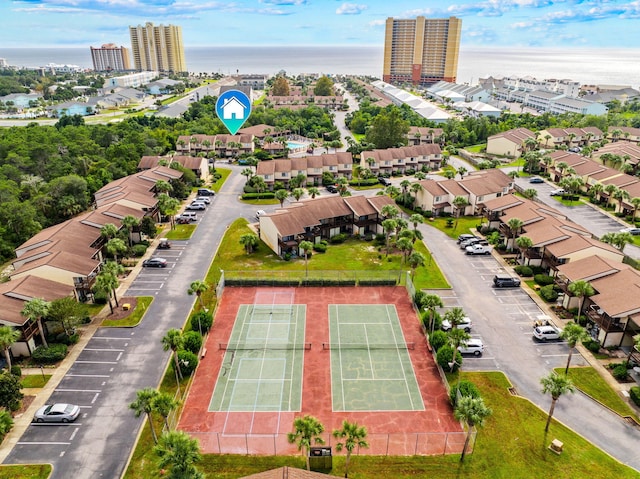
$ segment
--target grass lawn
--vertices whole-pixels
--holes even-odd
[[[476,228],[481,224],[482,218],[474,217],[460,217],[456,223],[454,217],[454,225],[450,227],[447,226],[447,218],[439,217],[431,221],[426,219],[424,224],[432,226],[447,234],[450,238],[456,239],[461,234],[467,234],[471,232],[471,228]]]
[[[20,384],[22,388],[41,388],[45,386],[52,375],[48,374],[43,375],[41,374],[31,374],[33,375],[28,375],[21,377]]]
[[[216,193],[219,192],[222,187],[232,172],[232,170],[228,168],[216,167],[216,173],[220,174],[221,176],[216,182],[211,185],[211,189],[213,189]]]
[[[242,199],[239,201],[245,204],[256,205],[256,206],[261,205],[273,205],[280,204],[279,200],[278,200],[274,198],[269,198],[271,199],[256,199],[246,200]]]
[[[519,168],[523,168],[526,164],[525,160],[521,158],[519,158],[509,163],[500,165],[499,168],[514,167]],[[518,170],[519,176],[521,176],[522,171]]]
[[[463,148],[467,151],[477,153],[481,153],[486,147],[486,143],[481,143],[483,144],[472,145],[474,146],[470,146]]]
[[[606,382],[594,368],[590,367],[570,367],[568,376],[573,382],[576,387],[585,393],[608,407],[622,416],[631,416],[640,422],[638,416],[631,408]],[[556,368],[555,371],[559,373],[564,373],[564,368]]]
[[[304,271],[305,265],[303,258],[287,261],[280,258],[262,242],[254,253],[248,256],[239,241],[242,235],[252,231],[246,227],[247,221],[239,218],[230,227],[224,237],[206,280],[210,284],[216,284],[220,275],[220,270],[231,271],[250,271],[258,269],[266,271]],[[393,252],[387,258],[383,246],[381,252],[372,242],[350,239],[344,243],[336,245],[330,244],[326,253],[314,253],[308,260],[309,271],[358,270],[410,270],[407,265],[402,263],[401,255]],[[414,280],[415,288],[448,288],[449,286],[436,263],[429,260],[429,253],[422,242],[416,244],[415,250],[421,252],[427,259],[427,264],[417,269]]]
[[[575,479],[594,477],[601,479],[640,479],[640,474],[618,462],[567,428],[553,420],[549,434],[545,437],[544,430],[547,414],[525,399],[513,396],[509,392],[510,383],[501,372],[463,373],[462,377],[475,383],[480,389],[485,402],[494,411],[479,431],[475,451],[460,465],[458,456],[352,456],[349,477],[353,479],[368,479],[383,478],[406,479],[420,477],[492,479],[500,478]],[[283,466],[305,467],[302,456],[256,456],[211,454],[204,456],[198,467],[211,479],[233,479]],[[124,479],[145,479],[157,475],[157,458],[151,450],[152,442],[149,427],[145,425],[143,433]],[[344,453],[335,453],[331,476],[344,476]],[[564,443],[564,452],[559,456],[548,449],[549,442],[556,438]],[[562,397],[560,401],[568,401],[571,397]]]
[[[170,240],[187,240],[191,237],[197,226],[197,224],[176,224],[174,229],[170,229],[167,233],[165,237]]]
[[[101,325],[103,327],[132,327],[137,325],[142,319],[153,299],[153,297],[147,296],[137,297],[137,304],[135,310],[130,315],[123,319],[119,320],[104,320]]]
[[[53,471],[51,464],[37,464],[35,465],[4,465],[0,466],[0,479],[47,479]]]

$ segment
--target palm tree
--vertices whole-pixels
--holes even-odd
[[[512,235],[512,242],[511,247],[512,249],[515,245],[515,239],[523,225],[523,221],[518,218],[515,218],[515,217],[508,220],[507,225]]]
[[[192,281],[188,290],[188,295],[196,295],[200,304],[201,310],[206,310],[204,303],[203,304],[202,294],[208,290],[210,286],[206,281],[200,280]]]
[[[132,244],[132,240],[131,236],[134,228],[140,225],[140,220],[134,216],[130,215],[126,215],[122,220],[122,226],[126,228],[128,234],[127,236],[130,247]]]
[[[42,323],[42,318],[46,317],[50,307],[50,303],[41,298],[33,298],[25,303],[21,311],[21,315],[29,319],[37,322],[39,333],[43,344],[45,348],[48,347]]]
[[[320,194],[320,192],[318,188],[316,187],[308,187],[307,190],[308,195],[313,199],[315,199],[316,196]]]
[[[455,209],[456,215],[456,221],[454,229],[454,231],[457,227],[458,222],[460,215],[469,204],[468,200],[465,197],[461,196],[456,196],[453,201],[453,205]]]
[[[607,203],[607,207],[611,205],[611,200],[614,199],[615,192],[619,189],[618,188],[617,186],[613,184],[609,184],[605,186],[604,185],[603,191],[608,194]]]
[[[458,420],[466,422],[468,427],[465,441],[460,459],[462,463],[468,449],[473,428],[483,426],[484,422],[491,414],[492,410],[485,405],[482,397],[462,396],[456,402],[456,408],[454,412],[454,416]]]
[[[335,429],[332,434],[334,438],[344,440],[344,442],[340,441],[336,442],[336,451],[339,452],[343,449],[347,450],[345,461],[345,473],[344,477],[348,479],[348,471],[351,454],[355,448],[368,448],[370,444],[366,441],[367,431],[364,426],[360,426],[356,423],[351,423],[344,419],[341,429]]]
[[[613,198],[617,200],[618,202],[618,212],[622,212],[623,210],[623,201],[629,199],[630,199],[630,194],[624,189],[620,188],[613,192]]]
[[[118,232],[118,228],[115,225],[111,223],[106,223],[108,224],[103,225],[100,230],[100,236],[108,241],[116,236]]]
[[[402,253],[402,258],[403,264],[407,260],[407,256],[410,255],[413,249],[413,243],[411,239],[406,236],[401,236],[403,237],[398,238],[396,242],[396,246]],[[404,232],[407,232],[413,235],[413,232],[410,230],[404,230]]]
[[[407,260],[407,262],[411,268],[412,272],[412,279],[415,275],[416,269],[419,267],[424,266],[426,259],[422,253],[415,251],[411,253]]]
[[[406,205],[409,188],[411,184],[407,179],[400,181],[400,185],[402,193],[403,204],[405,204]]]
[[[569,353],[567,362],[565,370],[565,375],[567,375],[570,364],[572,357],[573,350],[577,343],[589,339],[589,335],[587,331],[583,327],[578,324],[574,323],[569,323],[563,330],[560,335],[560,338],[565,340],[569,348]]]
[[[571,392],[572,393],[576,390],[571,380],[565,375],[560,375],[552,371],[548,376],[541,378],[542,390],[543,394],[550,393],[552,400],[545,428],[545,433],[548,431],[555,407],[557,401],[561,395]]]
[[[173,479],[204,479],[205,475],[195,467],[195,463],[199,462],[202,458],[198,442],[196,439],[192,439],[187,433],[180,431],[171,431],[161,436],[159,441],[153,450],[160,458],[158,465],[161,469],[169,467],[170,471],[168,478]]]
[[[118,278],[120,275],[124,274],[126,270],[124,266],[114,261],[107,261],[102,267],[102,272],[108,273],[112,275],[116,278],[116,282],[110,282],[113,286],[112,293],[114,299],[117,306],[119,306],[117,295],[117,289],[119,285]]]
[[[259,241],[258,236],[252,233],[243,234],[240,238],[240,244],[244,247],[247,254],[251,254],[256,246],[258,245]]]
[[[525,251],[532,247],[533,246],[533,242],[532,241],[529,237],[525,236],[521,236],[516,239],[516,243],[517,247],[521,250],[523,265],[524,263],[524,257]]]
[[[526,198],[530,200],[536,200],[534,199],[538,196],[538,192],[536,189],[530,188],[523,191],[522,195]]]
[[[129,408],[135,411],[135,416],[138,417],[144,413],[147,417],[154,442],[156,445],[158,442],[157,435],[153,423],[151,414],[153,411],[153,399],[158,396],[159,392],[155,389],[151,388],[145,388],[136,392],[136,400],[129,404]]]
[[[429,313],[429,322],[428,331],[433,332],[435,324],[434,317],[435,317],[436,309],[444,307],[444,304],[442,300],[438,295],[432,294],[427,294],[422,296],[420,300],[420,307]]]
[[[158,194],[159,195],[163,193],[167,194],[174,190],[172,186],[169,182],[162,180],[157,180],[154,187],[156,194]]]
[[[257,176],[253,178],[252,183],[253,181],[253,186],[258,194],[259,198],[257,199],[260,199],[260,193],[261,193],[267,189],[267,186],[265,180],[261,176]]]
[[[175,328],[171,328],[161,340],[163,346],[163,350],[166,351],[171,350],[173,354],[174,358],[177,382],[179,388],[179,382],[182,377],[182,375],[178,357],[178,350],[182,349],[184,342],[184,338],[182,334],[181,330]]]
[[[462,166],[460,166],[456,171],[456,173],[460,175],[461,179],[462,179],[467,172],[468,171],[466,167]]]
[[[638,209],[640,209],[640,197],[633,197],[630,201],[630,202],[633,207],[633,214],[632,216],[635,220]]]
[[[592,296],[595,292],[593,288],[590,283],[584,280],[578,280],[569,284],[568,287],[569,292],[573,295],[579,298],[578,311],[578,318],[582,313],[582,308],[585,297]]]
[[[170,426],[168,420],[169,415],[180,405],[180,401],[177,400],[172,394],[165,392],[160,392],[152,398],[152,410],[160,414],[163,418],[166,430],[170,432]]]
[[[300,199],[304,194],[304,190],[301,188],[296,188],[291,192],[290,196],[294,197],[298,202]]]
[[[284,202],[289,195],[289,194],[285,188],[276,190],[275,195],[274,193],[275,198],[280,202],[281,209],[283,206]]]
[[[111,299],[112,293],[114,289],[118,287],[118,280],[113,274],[103,271],[97,275],[94,287],[95,291],[106,295],[110,309],[111,314],[113,314],[113,305]]]
[[[301,241],[299,245],[299,248],[303,251],[304,255],[305,263],[305,276],[308,277],[308,253],[313,247],[313,243],[309,241]]]
[[[106,245],[106,249],[107,253],[113,256],[116,262],[118,262],[118,255],[125,254],[128,248],[124,241],[119,238],[110,238]]]
[[[393,205],[386,205],[382,207],[381,212],[382,216],[386,218],[391,219],[396,218],[399,214],[399,210]]]
[[[13,344],[21,337],[21,333],[17,330],[12,327],[8,326],[0,326],[0,349],[4,352],[7,365],[7,370],[11,372],[11,358],[10,349]]]
[[[241,175],[247,177],[247,184],[249,181],[253,175],[253,170],[250,168],[245,168],[241,171]]]
[[[603,184],[599,182],[595,182],[589,189],[589,193],[591,197],[595,200],[597,198],[599,203],[600,199],[599,196],[601,192],[605,189]]]
[[[318,444],[324,444],[324,441],[320,435],[324,432],[324,427],[314,416],[306,415],[303,417],[298,417],[293,420],[294,431],[287,435],[288,442],[291,444],[296,444],[298,448],[306,458],[306,466],[307,470],[310,470],[309,454],[309,449],[313,443]]]
[[[394,219],[385,219],[381,224],[385,233],[386,245],[386,255],[388,258],[390,247],[390,237],[391,233],[395,231],[398,222]]]

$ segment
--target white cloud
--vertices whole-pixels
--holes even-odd
[[[336,10],[336,14],[341,15],[356,15],[367,9],[368,7],[367,5],[361,4],[344,3]]]
[[[377,27],[386,25],[386,20],[379,19],[381,20],[374,20],[368,23],[368,26],[373,27]]]

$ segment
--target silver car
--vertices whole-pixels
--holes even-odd
[[[80,410],[79,406],[65,403],[58,403],[50,405],[45,405],[38,409],[34,416],[33,421],[38,423],[49,422],[58,422],[67,423],[75,421],[80,414]]]

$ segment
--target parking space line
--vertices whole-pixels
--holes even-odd
[[[131,338],[127,337],[122,337],[124,338],[118,337],[99,336],[94,336],[90,339],[96,339],[115,340],[127,340],[127,341]]]
[[[123,349],[118,349],[100,348],[84,348],[83,352],[84,351],[112,351],[117,352],[126,351]]]
[[[109,375],[92,375],[74,374],[66,374],[65,377],[79,377],[98,378],[108,378],[111,376]]]
[[[117,364],[117,361],[90,361],[76,360],[75,363],[78,364]]]
[[[78,389],[66,389],[56,388],[55,391],[60,392],[88,392],[99,393],[102,391],[100,390]]]
[[[567,354],[546,354],[542,355],[539,356],[543,357],[566,357],[569,355]]]

